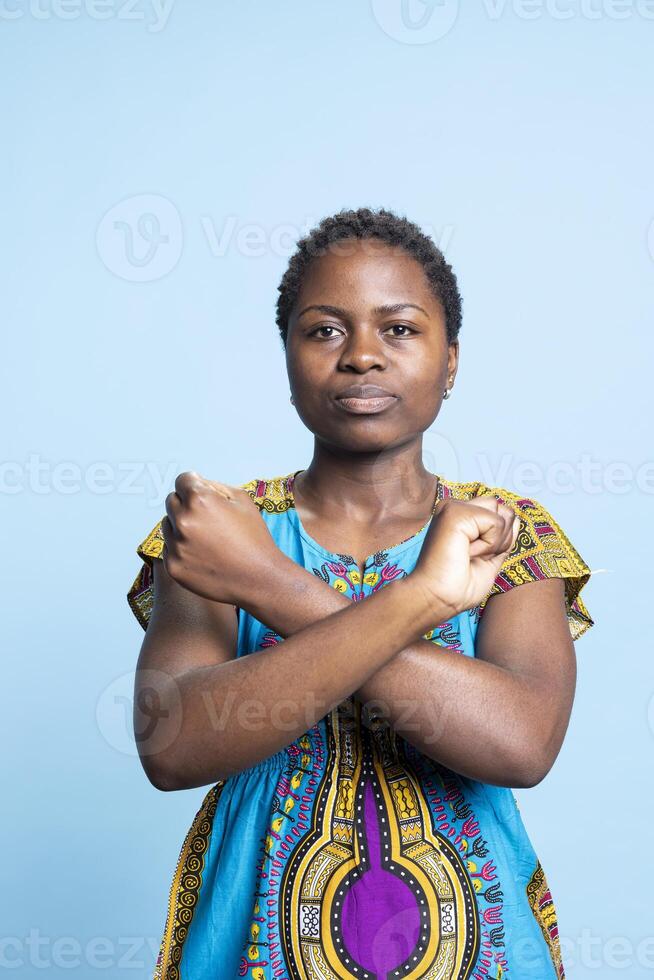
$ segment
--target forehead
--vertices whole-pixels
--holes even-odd
[[[348,297],[351,303],[377,302],[380,298],[400,300],[417,299],[422,305],[429,304],[438,307],[437,302],[420,262],[399,246],[394,246],[376,239],[355,240],[349,239],[331,245],[326,253],[313,258],[305,271],[298,297],[298,303],[304,302],[310,294],[312,302],[334,302],[337,295],[343,301]]]

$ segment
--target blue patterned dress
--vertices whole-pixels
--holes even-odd
[[[388,980],[394,978],[551,980],[564,977],[555,908],[543,869],[524,828],[512,789],[468,779],[425,756],[390,728],[383,718],[371,717],[350,697],[281,751],[209,789],[182,845],[174,875],[154,980],[269,980]],[[244,484],[281,551],[356,602],[413,570],[430,521],[408,539],[368,557],[362,575],[352,555],[329,553],[304,530],[295,507],[292,485],[298,472],[271,479],[256,479]],[[540,503],[500,488],[439,478],[438,498],[468,499],[490,492],[514,508],[522,520],[518,537],[488,596],[546,577],[564,577],[568,624],[574,640],[594,624],[579,595],[591,572],[560,527]],[[152,607],[152,559],[161,555],[163,544],[160,522],[137,549],[143,564],[127,596],[131,609],[145,630]],[[424,634],[434,645],[474,657],[476,632],[487,600]],[[239,609],[238,657],[283,641],[281,636]]]

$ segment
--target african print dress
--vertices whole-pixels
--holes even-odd
[[[385,980],[548,979],[564,977],[556,913],[546,876],[525,830],[511,789],[468,779],[426,757],[379,718],[372,718],[350,697],[284,749],[251,768],[216,783],[208,791],[183,842],[174,874],[154,980],[269,980]],[[516,509],[522,522],[517,540],[484,603],[434,627],[424,636],[438,646],[474,657],[477,628],[489,596],[545,577],[563,577],[569,628],[574,640],[594,624],[579,594],[591,572],[561,528],[541,504],[504,489],[440,479],[438,497],[464,499],[491,492]],[[411,537],[369,557],[361,573],[351,555],[329,553],[305,531],[294,505],[293,482],[299,471],[282,477],[253,480],[243,485],[258,507],[279,549],[334,588],[357,602],[413,570],[430,521]],[[161,555],[163,540],[159,523],[136,550],[144,562],[128,595],[130,607],[145,630],[152,607],[152,559]],[[239,609],[238,656],[284,641],[266,625]]]

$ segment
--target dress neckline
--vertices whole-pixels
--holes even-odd
[[[333,561],[347,557],[357,564],[353,556],[346,552],[337,553],[328,550],[309,534],[303,524],[296,506],[294,491],[294,485],[296,477],[305,470],[300,469],[286,476],[286,496],[295,515],[295,520],[299,534],[315,551]],[[444,478],[437,474],[430,474],[436,477],[436,491],[430,515],[428,519],[419,530],[393,545],[381,548],[366,557],[363,567],[364,572],[369,566],[370,562],[374,562],[378,555],[394,552],[409,546],[425,534],[432,520],[438,504],[443,498]]]

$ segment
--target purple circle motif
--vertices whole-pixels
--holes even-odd
[[[420,914],[416,895],[397,875],[385,870],[382,864],[382,835],[372,782],[368,778],[365,785],[363,829],[360,834],[362,850],[366,852],[366,869],[350,886],[343,901],[341,924],[343,941],[350,957],[365,970],[382,977],[401,966],[415,949],[420,934]]]

